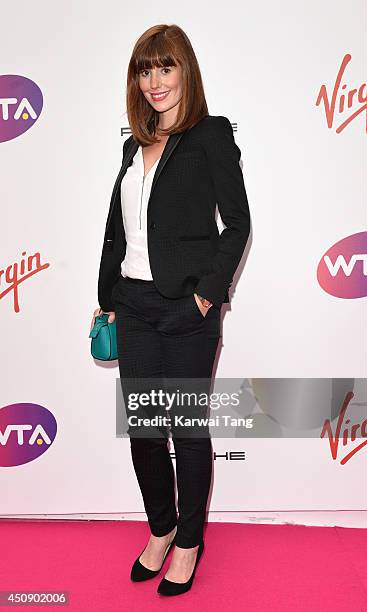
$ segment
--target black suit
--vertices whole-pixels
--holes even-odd
[[[239,163],[241,152],[234,139],[231,123],[226,117],[208,115],[187,131],[169,136],[154,175],[147,213],[148,248],[151,271],[156,287],[164,297],[179,298],[196,292],[220,307],[223,302],[229,302],[228,290],[246,245],[250,230],[250,216],[242,172]],[[113,289],[121,275],[121,264],[125,256],[126,242],[122,216],[120,194],[121,182],[139,147],[131,135],[124,143],[122,165],[114,186],[105,231],[98,283],[98,298],[100,307],[105,311],[114,311]],[[215,218],[216,203],[226,228],[219,234]]]
[[[120,191],[121,181],[138,148],[131,136],[124,145],[123,163],[114,187],[106,229],[98,286],[100,307],[106,311],[115,311],[120,377],[127,416],[131,416],[128,399],[130,394],[169,388],[182,393],[202,392],[209,395],[214,360],[220,338],[220,308],[223,301],[228,301],[228,288],[245,247],[249,232],[250,219],[242,172],[239,165],[240,151],[234,141],[232,127],[227,118],[207,116],[186,132],[170,136],[155,171],[147,213],[149,257],[153,280],[133,279],[121,275],[121,264],[125,255],[126,243],[121,210]],[[167,432],[161,429],[160,433],[130,423],[128,428],[133,462],[152,533],[157,536],[167,535],[177,524],[176,545],[183,548],[192,548],[202,541],[206,507],[212,472],[212,450],[209,432],[205,427],[196,432],[177,426],[173,420],[176,407],[169,410],[173,417],[171,429],[176,458],[179,517],[176,512],[173,468],[167,445]],[[184,416],[205,416],[205,408],[198,404],[191,407],[177,408]],[[196,302],[195,291],[215,304],[203,315]],[[226,227],[219,237],[215,216],[216,202]],[[149,402],[138,416],[154,417],[157,408]]]

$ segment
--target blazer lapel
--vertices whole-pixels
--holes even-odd
[[[154,174],[150,193],[152,194],[154,188],[156,184],[160,174],[164,166],[173,152],[175,148],[184,134],[184,132],[176,134],[171,134],[168,138],[160,159]]]
[[[115,182],[111,198],[110,208],[105,230],[105,241],[109,243],[113,242],[113,230],[110,237],[108,237],[108,232],[111,222],[115,205],[116,197],[117,192],[119,191],[122,179],[126,172],[128,167],[130,164],[132,159],[137,151],[139,145],[133,140],[128,149],[124,158],[119,172]]]
[[[111,205],[105,232],[105,239],[106,239],[109,227],[111,222],[116,201],[116,197],[120,192],[121,182],[129,166],[139,147],[138,143],[133,139],[131,144],[128,149],[124,158],[113,189],[111,200]],[[153,177],[150,195],[151,195],[159,177],[159,176],[168,160],[185,132],[174,134],[169,135]],[[112,237],[106,240],[108,242],[112,242]],[[120,195],[118,195],[118,202],[121,202]]]

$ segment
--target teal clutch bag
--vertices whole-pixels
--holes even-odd
[[[95,316],[95,324],[90,332],[89,337],[92,338],[91,343],[91,354],[96,359],[104,361],[114,360],[118,358],[117,348],[116,327],[116,319],[109,325],[108,320],[109,315],[105,313],[104,314]]]

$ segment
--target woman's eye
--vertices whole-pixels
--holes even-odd
[[[148,76],[150,71],[149,69],[143,69],[145,70],[141,70],[139,74],[143,77]],[[163,73],[166,74],[170,73],[171,72],[171,68],[169,67],[163,67],[162,70]]]

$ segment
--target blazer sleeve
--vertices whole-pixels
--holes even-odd
[[[106,220],[103,245],[99,268],[98,283],[98,302],[101,309],[105,312],[114,311],[114,304],[112,298],[112,291],[113,287],[119,278],[121,271],[121,263],[117,252],[116,251],[116,241],[111,245],[105,242],[108,216],[107,216]],[[123,149],[123,158],[124,158],[128,145],[131,141],[131,137],[124,142]],[[110,208],[113,203],[111,199]]]
[[[241,152],[234,139],[232,125],[226,116],[216,116],[209,127],[208,132],[203,142],[215,191],[216,199],[221,218],[226,227],[220,234],[218,244],[218,250],[212,261],[212,271],[201,277],[194,291],[216,305],[221,306],[242,256],[249,237],[251,222],[247,196],[242,171],[239,163],[241,156]]]

